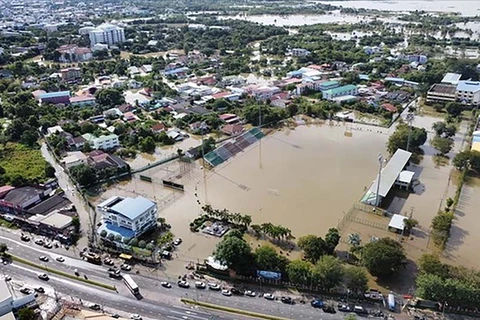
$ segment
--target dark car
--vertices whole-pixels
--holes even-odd
[[[122,278],[122,274],[121,276],[120,272],[109,272],[109,277],[114,279],[121,280]]]
[[[342,312],[352,312],[353,310],[353,308],[347,304],[345,304],[339,303],[338,306],[338,310]]]
[[[101,308],[102,307],[98,304],[91,304],[89,307],[90,309],[95,310],[100,310]]]
[[[49,280],[49,276],[46,274],[40,274],[39,273],[38,278],[42,280],[47,281]]]
[[[104,264],[109,266],[113,266],[114,264],[114,262],[110,259],[108,258],[104,260]]]
[[[39,293],[45,293],[45,291],[43,287],[36,287],[34,290]]]
[[[290,297],[286,297],[282,296],[281,298],[281,302],[287,304],[294,304],[294,300]]]
[[[311,306],[315,308],[323,308],[324,306],[324,302],[321,300],[315,299],[317,300],[312,300],[311,302]]]
[[[233,295],[242,296],[244,295],[244,291],[242,291],[237,288],[233,288],[230,290]]]
[[[333,314],[337,313],[336,312],[336,311],[334,307],[329,305],[324,305],[326,306],[322,307],[323,312]]]
[[[361,306],[354,306],[353,310],[356,314],[361,315],[367,315],[368,313],[368,311],[364,308]]]
[[[26,235],[22,235],[21,238],[21,240],[25,242],[29,242],[30,241],[30,237]]]
[[[39,259],[40,260],[44,262],[48,262],[49,260],[49,258],[45,256],[40,256]]]

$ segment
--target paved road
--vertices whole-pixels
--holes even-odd
[[[279,316],[292,319],[342,319],[343,315],[339,313],[335,315],[327,314],[320,310],[312,308],[309,304],[286,305],[278,301],[269,301],[263,298],[241,297],[230,297],[224,296],[219,292],[208,290],[198,290],[193,288],[195,280],[190,280],[191,289],[183,289],[176,286],[175,279],[163,279],[174,283],[172,289],[163,288],[160,284],[160,280],[145,274],[137,274],[130,272],[131,276],[139,286],[143,299],[137,303],[146,304],[158,304],[158,301],[166,301],[177,304],[182,297],[229,307]],[[37,262],[41,265],[45,265],[72,274],[76,268],[82,275],[87,275],[89,279],[116,286],[119,293],[114,296],[124,299],[133,299],[132,295],[120,280],[115,280],[108,278],[107,267],[94,265],[77,259],[65,256],[65,262],[61,263],[54,260],[60,255],[54,251],[46,249],[31,242],[25,243],[19,240],[10,239],[18,235],[9,233],[0,235],[0,241],[7,243],[11,253],[28,260]],[[50,258],[49,262],[43,263],[38,259],[43,254]],[[16,267],[17,263],[5,267],[7,273],[11,269]],[[38,274],[41,270],[34,270]],[[66,280],[60,277],[56,278]]]

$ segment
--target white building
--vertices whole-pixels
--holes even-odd
[[[88,158],[83,152],[79,151],[74,151],[72,152],[68,152],[66,157],[61,160],[63,161],[61,161],[68,170],[72,167],[84,164],[85,166],[88,162]]]
[[[104,23],[89,32],[90,43],[92,47],[99,43],[110,45],[117,43],[120,43],[125,41],[124,29],[112,24]]]
[[[480,81],[459,81],[456,88],[456,99],[461,102],[466,104],[473,105],[480,105]]]
[[[0,284],[0,318],[10,313],[13,309],[18,309],[24,306],[32,303],[35,301],[35,297],[34,293],[28,294],[29,295],[20,294],[17,296],[12,286],[7,282],[1,279]],[[8,315],[5,319],[9,319]]]
[[[91,134],[88,133],[81,136],[89,143],[92,148],[98,150],[98,149],[107,150],[115,148],[120,146],[118,135],[115,134],[103,135],[99,137],[96,137]]]
[[[302,57],[306,56],[310,54],[310,51],[307,50],[302,48],[295,48],[291,50],[291,52],[292,56],[301,57]]]
[[[139,196],[135,198],[125,198],[117,196],[114,196],[97,205],[97,210],[102,216],[104,222],[109,223],[117,227],[125,228],[134,232],[135,237],[137,237],[157,224],[157,207],[156,203],[143,197]]]

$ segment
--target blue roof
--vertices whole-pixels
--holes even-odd
[[[66,96],[70,96],[70,91],[60,91],[58,92],[54,92],[44,93],[39,96],[41,100],[42,99],[47,98],[61,97]]]
[[[473,136],[473,141],[471,142],[480,142],[480,136]]]
[[[471,92],[475,92],[480,90],[480,82],[478,81],[459,81],[457,85],[457,91],[464,91]]]
[[[404,78],[388,77],[387,77],[383,80],[387,81],[396,82],[404,82],[405,80]]]
[[[128,218],[134,220],[140,215],[156,204],[152,201],[140,196],[139,196],[135,198],[126,198],[121,201],[110,208],[111,210]]]

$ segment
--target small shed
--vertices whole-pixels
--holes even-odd
[[[398,187],[407,189],[409,188],[411,184],[415,173],[413,171],[403,170],[405,171],[401,171],[396,180],[395,183]]]
[[[388,229],[397,233],[402,233],[405,229],[405,220],[408,219],[407,217],[402,215],[396,214],[394,214],[391,219],[388,226]]]

